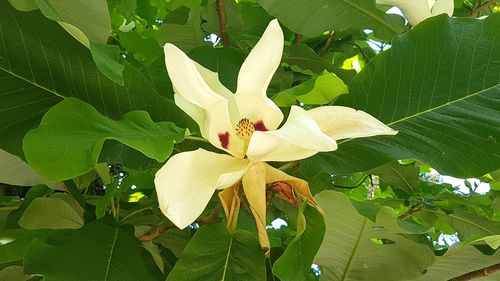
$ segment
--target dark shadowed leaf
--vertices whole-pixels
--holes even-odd
[[[217,224],[202,227],[198,230],[184,250],[183,254],[168,277],[167,281],[189,281],[193,280],[222,281],[248,281],[265,280],[266,272],[264,255],[258,242],[254,235],[247,231],[238,230],[231,234],[224,225]]]
[[[30,274],[43,274],[45,281],[138,281],[155,281],[163,279],[149,254],[141,245],[130,228],[121,228],[101,220],[93,222],[78,230],[69,230],[61,231],[42,242],[33,245],[26,254],[24,259],[25,273]]]

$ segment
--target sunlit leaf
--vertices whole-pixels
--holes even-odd
[[[338,104],[350,106],[367,112],[400,132],[395,136],[387,136],[340,141],[338,150],[331,153],[324,153],[304,161],[315,166],[317,171],[323,171],[345,174],[369,169],[394,160],[411,158],[418,159],[442,173],[464,178],[481,175],[500,167],[500,143],[497,139],[500,134],[500,119],[497,112],[500,107],[500,87],[498,74],[500,69],[500,33],[497,28],[500,23],[500,14],[495,14],[483,20],[452,18],[442,15],[426,20],[407,33],[394,38],[392,48],[373,59],[349,85],[350,94],[341,96]]]
[[[361,30],[368,29],[374,30],[376,35],[380,38],[389,41],[391,37],[403,31],[403,19],[396,15],[388,15],[376,8],[374,1],[360,0],[318,0],[314,1],[302,0],[259,0],[258,2],[272,15],[278,18],[290,29],[295,32],[311,37],[320,36],[323,32],[333,30],[337,32],[352,28],[357,28]]]
[[[358,213],[347,196],[341,193],[332,191],[323,191],[314,197],[326,212],[325,220],[326,224],[325,239],[315,259],[321,270],[320,280],[350,280],[355,281],[384,280],[389,281],[410,280],[419,276],[423,270],[433,263],[434,255],[427,245],[420,244],[397,233],[404,233],[404,229],[389,225],[381,224],[377,218],[376,224]],[[390,265],[391,270],[386,269]]]
[[[172,123],[166,122],[154,123],[145,111],[137,111],[126,113],[121,121],[115,121],[107,118],[99,113],[92,107],[78,99],[68,98],[48,111],[41,121],[40,127],[29,132],[24,139],[24,148],[27,159],[34,169],[47,178],[56,179],[67,179],[84,174],[96,166],[99,154],[106,139],[113,139],[142,152],[143,154],[160,162],[165,161],[172,152],[174,141],[183,139],[184,131],[178,128]]]

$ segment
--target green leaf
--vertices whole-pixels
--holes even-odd
[[[94,61],[99,69],[106,77],[122,86],[124,85],[123,75],[124,65],[119,62],[120,48],[119,46],[98,44],[91,42],[90,45],[90,50]]]
[[[381,185],[387,184],[397,189],[403,190],[405,192],[411,195],[419,194],[420,188],[419,168],[411,165],[406,166],[402,165],[397,162],[392,162],[368,171],[368,173],[377,175],[380,177]]]
[[[93,222],[77,230],[65,230],[51,236],[45,241],[33,245],[26,254],[24,259],[25,273],[30,274],[41,274],[45,277],[44,281],[107,281],[111,280],[130,281],[154,281],[161,280],[161,276],[152,259],[133,234],[132,229],[119,227],[106,223],[102,220]]]
[[[489,220],[466,210],[459,209],[455,210],[450,214],[446,214],[440,211],[426,209],[419,212],[423,215],[428,215],[435,216],[446,223],[458,233],[460,240],[467,244],[491,236],[500,234],[500,223]]]
[[[145,65],[149,65],[155,62],[159,58],[163,55],[163,51],[161,46],[155,39],[150,37],[146,37],[136,32],[130,31],[128,32],[119,32],[120,43],[128,52],[132,54],[135,59]]]
[[[0,107],[0,147],[13,154],[22,157],[21,141],[28,130],[37,126],[44,113],[51,107],[66,97],[76,97],[94,106],[98,111],[111,118],[120,118],[127,112],[134,110],[147,110],[153,119],[174,121],[181,126],[187,123],[188,117],[167,98],[169,93],[159,92],[152,86],[149,79],[128,63],[124,64],[123,78],[125,83],[123,87],[104,77],[97,68],[88,50],[74,40],[56,23],[43,17],[38,11],[30,12],[17,12],[5,1],[0,1],[0,39],[3,43],[0,47],[0,93],[2,100]],[[167,75],[163,68],[163,75]]]
[[[258,242],[254,235],[247,231],[239,230],[231,234],[224,225],[218,224],[214,224],[201,227],[195,234],[185,249],[181,257],[168,277],[166,281],[201,280],[244,281],[265,280],[266,272],[264,255]]]
[[[111,24],[106,1],[98,0],[36,0],[41,12],[47,17],[53,20],[60,22],[63,27],[73,36],[83,44],[89,47],[90,42],[105,44],[111,32]],[[83,38],[81,33],[83,33]]]
[[[64,185],[60,182],[51,182],[44,179],[37,173],[26,163],[18,157],[0,149],[0,183],[5,183],[10,185],[27,186],[32,186],[42,184],[46,184],[55,188],[63,189]]]
[[[28,280],[24,273],[23,268],[22,266],[10,266],[0,270],[0,281],[23,281]]]
[[[314,262],[320,266],[322,273],[319,280],[371,281],[376,280],[392,281],[411,280],[416,277],[420,276],[421,272],[433,262],[434,255],[427,245],[417,243],[398,234],[406,232],[392,224],[388,225],[384,223],[382,217],[374,223],[359,214],[351,203],[348,197],[342,193],[331,191],[324,191],[315,196],[327,215],[325,218],[326,228],[325,238]]]
[[[348,93],[348,89],[342,80],[338,78],[335,74],[326,71],[319,76],[305,82],[299,85],[280,92],[273,96],[272,99],[278,106],[285,107],[295,105],[298,101],[308,105],[322,105],[330,103],[333,100],[339,95]]]
[[[297,235],[288,246],[283,254],[277,259],[273,265],[273,273],[282,280],[292,281],[295,280],[309,280],[312,274],[311,267],[314,257],[321,245],[325,232],[325,224],[323,216],[314,208],[306,205],[305,211],[298,216],[297,231]]]
[[[386,136],[340,141],[338,151],[321,154],[308,160],[320,170],[342,174],[366,170],[394,160],[411,158],[419,160],[443,174],[447,174],[462,178],[482,175],[500,167],[500,143],[497,139],[500,134],[500,119],[497,112],[500,107],[500,87],[498,75],[500,71],[500,33],[498,27],[500,23],[500,14],[494,14],[483,20],[451,18],[443,15],[431,18],[420,24],[407,33],[394,38],[391,49],[379,55],[364,68],[349,85],[350,94],[341,96],[338,100],[340,105],[350,106],[367,112],[400,132],[395,136]]]
[[[451,247],[450,247],[444,255],[436,258],[436,262],[428,268],[422,276],[415,281],[426,281],[449,280],[467,273],[500,263],[500,250],[491,256],[485,255],[483,254],[473,246],[467,246],[460,244],[455,244]],[[497,279],[500,275],[498,272],[489,276],[493,279],[486,279],[492,281]],[[482,278],[476,280],[483,280]]]
[[[334,31],[338,32],[353,28],[360,30],[369,29],[374,30],[376,37],[389,41],[393,36],[402,32],[404,25],[404,21],[400,16],[394,15],[388,15],[376,8],[375,1],[368,0],[318,0],[314,1],[302,0],[258,0],[259,4],[264,7],[268,13],[282,21],[289,29],[297,33],[310,37],[315,37],[320,35],[327,31]]]
[[[18,223],[19,220],[22,216],[24,212],[29,206],[36,198],[48,196],[54,192],[48,186],[44,185],[37,185],[39,186],[34,186],[30,188],[23,199],[21,204],[19,208],[9,213],[6,224],[10,228],[18,228],[20,227]]]
[[[75,209],[63,200],[58,198],[36,198],[27,208],[18,222],[20,226],[26,229],[76,229],[82,227],[84,223],[83,218],[79,215]]]
[[[285,48],[282,58],[282,62],[293,67],[295,66],[300,68],[302,70],[308,70],[316,74],[322,74],[325,70],[329,72],[333,73],[347,83],[348,82],[353,79],[356,74],[356,70],[347,70],[339,68],[326,59],[316,54],[314,50],[310,48],[307,44],[299,43]]]
[[[170,229],[162,233],[160,237],[158,237],[155,241],[171,251],[176,257],[180,257],[186,246],[190,240],[192,236],[190,233],[189,229],[179,230],[181,229],[173,228],[175,229]]]
[[[114,139],[127,145],[160,162],[165,161],[172,153],[174,142],[182,139],[185,131],[176,127],[173,123],[167,122],[154,123],[145,111],[135,111],[125,114],[122,120],[116,121],[106,118],[89,105],[77,99],[68,98],[49,110],[43,118],[39,127],[29,132],[24,139],[24,150],[28,161],[35,170],[47,179],[69,179],[84,174],[95,167],[105,139]]]
[[[232,47],[224,48],[214,48],[211,46],[202,46],[193,50],[189,53],[189,57],[199,63],[203,66],[217,73],[219,79],[221,83],[234,93],[237,87],[237,79],[240,68],[244,60],[244,54],[240,51]]]
[[[9,0],[9,1],[14,8],[20,11],[30,11],[38,9],[38,7],[35,0]]]
[[[42,241],[51,235],[57,232],[57,230],[35,230],[13,229],[0,232],[0,240],[3,242],[0,246],[0,265],[9,264],[22,261],[26,252],[28,251],[33,244]]]
[[[166,23],[162,25],[156,35],[156,38],[160,44],[160,45],[164,45],[166,43],[171,43],[175,45],[181,49],[185,52],[188,52],[192,50],[197,47],[208,44],[203,40],[206,36],[201,29],[201,13],[204,8],[200,6],[190,10],[189,15],[187,22],[183,25],[180,24]]]

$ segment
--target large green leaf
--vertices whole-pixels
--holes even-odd
[[[389,224],[386,214],[377,217],[377,223],[372,222],[358,213],[347,196],[342,193],[331,191],[324,191],[314,196],[325,211],[326,232],[324,241],[314,261],[321,267],[321,275],[320,280],[371,281],[376,281],[380,280],[389,281],[411,280],[419,276],[434,260],[434,255],[427,245],[420,244],[399,234],[407,231],[398,228],[395,216]]]
[[[303,211],[301,207],[301,212],[298,216],[297,229],[297,235],[288,246],[283,254],[276,261],[273,266],[273,273],[281,279],[279,280],[295,281],[302,281],[309,280],[312,274],[311,266],[315,255],[322,243],[325,232],[325,224],[323,216],[314,208],[306,205]]]
[[[304,0],[259,0],[258,2],[265,8],[268,13],[277,18],[293,31],[310,37],[319,36],[324,32],[333,30],[337,32],[352,28],[356,28],[360,30],[369,29],[374,30],[377,37],[384,39],[389,40],[395,35],[403,31],[404,21],[400,16],[394,15],[388,15],[376,8],[374,0],[318,0],[314,1]]]
[[[26,163],[20,158],[5,151],[0,149],[0,183],[4,183],[12,185],[27,186],[32,186],[40,184],[46,184],[56,188],[63,188],[63,184],[59,182],[51,182],[44,179],[37,173]]]
[[[111,23],[107,4],[105,0],[35,0],[41,11],[45,16],[58,22],[74,37],[83,44],[89,47],[91,42],[105,44],[111,32]]]
[[[52,108],[45,114],[39,127],[27,133],[23,146],[27,160],[33,168],[46,178],[63,180],[68,179],[84,174],[96,166],[104,141],[108,139],[113,139],[142,152],[143,154],[160,162],[165,161],[172,152],[174,143],[184,137],[184,130],[177,128],[172,122],[164,122],[154,123],[145,111],[135,111],[125,114],[121,121],[114,121],[102,115],[89,105],[75,98],[68,98]]]
[[[500,252],[498,251],[491,256],[483,254],[478,250],[472,246],[466,246],[459,244],[455,244],[442,256],[436,258],[436,262],[427,269],[424,275],[415,280],[422,281],[449,280],[455,277],[496,264],[500,263]],[[491,281],[496,280],[500,277],[500,271],[490,276],[493,279],[486,279]],[[476,280],[487,281],[482,279],[472,279]]]
[[[19,221],[19,225],[26,229],[76,229],[82,227],[84,223],[82,218],[73,207],[60,198],[37,198],[27,207]]]
[[[452,214],[447,214],[441,211],[436,210],[426,209],[427,210],[422,210],[416,215],[420,216],[430,222],[440,219],[451,227],[454,231],[458,232],[458,235],[461,241],[465,243],[469,243],[489,237],[491,239],[496,235],[500,235],[500,223],[486,219],[486,218],[465,210],[461,209],[454,210]],[[490,242],[494,244],[494,241]]]
[[[154,120],[170,120],[182,125],[185,124],[186,115],[164,96],[169,93],[158,93],[144,75],[127,63],[123,72],[124,86],[120,86],[103,76],[97,68],[88,50],[74,40],[56,23],[43,17],[39,11],[27,12],[17,12],[5,1],[0,1],[0,94],[2,98],[0,104],[0,147],[9,152],[22,157],[21,141],[27,131],[37,126],[42,115],[52,106],[66,97],[76,97],[92,105],[100,112],[111,118],[119,118],[129,111],[138,109],[147,110]]]
[[[500,28],[500,14],[495,14],[483,20],[452,18],[443,15],[429,19],[415,27],[409,32],[394,39],[392,48],[373,59],[365,69],[359,73],[349,86],[351,94],[340,96],[339,104],[354,107],[365,111],[399,131],[399,135],[340,141],[338,151],[322,154],[305,161],[305,165],[315,166],[317,170],[340,173],[348,173],[369,169],[384,163],[399,159],[415,158],[445,174],[451,174],[462,178],[481,175],[500,167],[500,143],[498,139],[500,135],[500,120],[499,116],[500,102]]]
[[[198,230],[184,250],[183,254],[168,277],[167,281],[189,281],[193,280],[222,281],[247,281],[265,280],[266,272],[265,261],[263,253],[257,240],[254,235],[249,232],[240,230],[233,233],[229,233],[226,227],[220,224],[204,226]]]
[[[152,259],[133,234],[132,229],[124,229],[102,221],[95,221],[78,230],[70,230],[60,231],[40,243],[34,244],[25,255],[24,259],[25,273],[30,274],[43,274],[45,281],[136,281],[154,281],[161,280],[161,276]]]

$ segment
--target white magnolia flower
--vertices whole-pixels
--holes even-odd
[[[307,111],[300,107],[293,106],[286,122],[279,128],[283,120],[283,112],[266,96],[266,90],[276,69],[280,64],[284,41],[282,31],[277,20],[273,20],[268,27],[241,67],[237,82],[237,91],[233,94],[219,82],[217,74],[199,65],[171,43],[164,46],[166,66],[174,88],[176,104],[194,119],[200,127],[201,135],[216,147],[228,153],[221,154],[200,149],[173,155],[156,174],[155,183],[161,210],[175,225],[182,229],[194,222],[204,209],[216,190],[223,190],[219,195],[228,219],[228,228],[235,229],[242,189],[256,221],[261,245],[265,248],[270,248],[266,232],[266,192],[274,191],[293,204],[297,204],[299,200],[305,201],[322,211],[310,193],[307,182],[289,175],[265,163],[267,161],[292,161],[306,158],[320,152],[337,150],[337,139],[396,134],[396,132],[365,112],[339,106],[324,106]]]
[[[383,4],[395,6],[399,8],[402,12],[410,24],[413,26],[430,17],[445,13],[451,17],[453,15],[454,7],[454,0],[375,0],[379,4]]]

